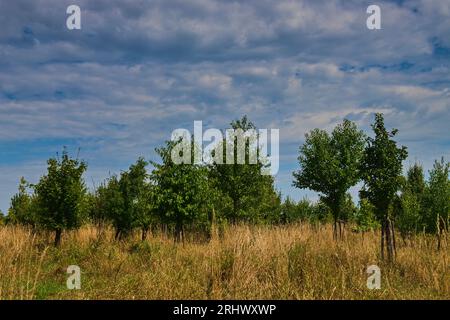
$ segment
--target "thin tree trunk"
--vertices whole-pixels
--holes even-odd
[[[395,228],[394,221],[391,221],[392,235],[393,242],[394,256],[398,255],[397,254],[396,245]]]
[[[384,260],[384,251],[385,235],[385,225],[386,223],[383,219],[381,229],[381,259]]]
[[[386,220],[386,232],[385,230],[386,236],[386,241],[387,253],[388,253],[387,257],[389,262],[394,262],[395,255],[394,252],[393,237],[393,233],[391,221],[388,217]]]
[[[333,230],[333,238],[336,242],[338,238],[337,235],[337,221],[338,220],[334,219]]]
[[[62,230],[60,229],[56,229],[55,232],[54,246],[59,248],[61,241]]]
[[[437,215],[437,250],[440,251],[441,245],[441,233],[440,222],[439,215]]]
[[[181,222],[177,221],[174,232],[175,232],[175,242],[177,242],[177,243],[182,241],[182,234],[183,228]]]

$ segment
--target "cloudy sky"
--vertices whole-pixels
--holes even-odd
[[[193,120],[202,120],[205,127],[227,129],[230,121],[246,114],[259,128],[280,128],[280,170],[276,178],[277,186],[283,193],[298,199],[306,195],[314,198],[314,193],[291,188],[292,171],[296,169],[297,150],[306,132],[316,127],[330,129],[344,118],[349,118],[368,131],[375,112],[384,112],[388,127],[399,128],[398,141],[410,148],[406,166],[418,160],[428,170],[434,160],[443,156],[450,159],[450,0],[375,1],[225,0],[81,0],[0,0],[0,209],[5,211],[22,175],[34,183],[45,170],[47,158],[54,156],[65,144],[73,154],[81,147],[80,156],[90,164],[85,180],[90,184],[128,167],[139,155],[155,160],[154,148],[169,138],[175,128],[193,129]],[[72,3],[81,7],[82,30],[68,30],[66,9]],[[367,6],[377,4],[381,9],[381,30],[367,30]]]

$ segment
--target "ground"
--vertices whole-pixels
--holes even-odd
[[[226,228],[223,238],[214,235],[210,242],[200,242],[189,239],[183,243],[174,243],[171,237],[164,234],[149,235],[146,241],[140,241],[138,232],[125,241],[117,242],[113,240],[113,231],[107,229],[99,241],[97,229],[89,225],[77,231],[65,232],[60,249],[52,247],[51,235],[40,234],[36,235],[20,227],[0,227],[0,299],[7,299],[450,299],[449,256],[448,244],[437,252],[435,238],[421,234],[406,242],[397,240],[397,259],[395,264],[386,264],[379,260],[379,232],[357,233],[347,231],[343,240],[337,242],[333,240],[331,226],[327,225],[315,227],[308,224],[296,224],[285,226],[234,226]],[[72,264],[81,268],[81,290],[67,290],[66,282],[69,275],[66,270]],[[371,265],[377,265],[381,271],[381,290],[368,290],[367,285],[367,268]]]

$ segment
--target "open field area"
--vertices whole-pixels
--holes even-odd
[[[434,238],[420,235],[410,242],[405,243],[398,238],[396,264],[390,265],[379,261],[379,232],[358,233],[346,232],[343,240],[337,242],[332,239],[332,228],[328,225],[314,228],[307,223],[276,227],[252,226],[247,225],[226,228],[222,239],[214,235],[210,242],[187,241],[183,243],[174,243],[173,238],[162,234],[149,235],[146,241],[142,242],[137,234],[121,242],[113,240],[114,232],[108,229],[98,241],[98,230],[89,226],[64,234],[60,248],[52,247],[52,236],[34,235],[22,228],[10,226],[0,228],[0,299],[7,299],[450,299],[449,251],[447,242],[439,252]],[[381,268],[381,290],[369,290],[366,285],[367,278],[366,267],[376,264]],[[68,265],[78,265],[81,269],[81,290],[68,290],[66,286]]]

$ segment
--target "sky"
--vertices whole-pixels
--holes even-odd
[[[405,168],[417,161],[429,171],[434,160],[443,156],[450,160],[450,0],[379,1],[223,0],[79,0],[0,0],[0,210],[6,212],[21,175],[34,184],[46,171],[46,160],[67,146],[72,156],[78,154],[90,165],[85,177],[88,186],[97,185],[108,176],[125,169],[140,156],[157,161],[154,148],[162,145],[176,128],[193,129],[193,120],[202,120],[205,128],[227,129],[231,121],[246,115],[259,128],[280,129],[280,171],[275,177],[277,187],[284,196],[317,198],[317,193],[292,187],[292,172],[298,169],[298,148],[304,140],[304,134],[315,127],[330,130],[345,118],[354,121],[369,134],[375,112],[384,112],[387,128],[399,128],[398,143],[408,146],[409,156],[405,163]],[[67,7],[73,3],[81,8],[81,30],[70,30],[66,27]],[[369,30],[366,25],[368,5],[377,4],[381,10],[381,30]]]

